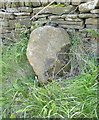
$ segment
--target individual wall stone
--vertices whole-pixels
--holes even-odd
[[[31,27],[31,23],[30,18],[25,18],[27,19],[19,19],[13,20],[9,20],[9,27],[14,28],[15,28],[17,23],[22,24],[20,25],[25,25],[27,27]]]
[[[74,10],[76,8],[74,6],[70,5],[66,7],[54,6],[55,7],[51,6],[50,6],[43,10],[40,14],[45,13],[58,14],[68,13]],[[38,13],[39,11],[43,9],[43,7],[38,7],[40,8],[34,8],[33,11],[34,14]]]
[[[31,27],[31,23],[30,18],[25,18],[27,19],[18,19],[17,22],[18,23],[22,24],[20,25],[25,25],[27,27]]]
[[[79,11],[82,12],[90,12],[90,10],[92,10],[96,8],[98,5],[99,7],[99,2],[98,4],[99,1],[95,0],[92,1],[80,4],[79,7]]]
[[[6,33],[2,34],[2,38],[4,39],[5,37],[5,39],[15,41],[16,36],[14,31],[9,32],[11,33]]]
[[[14,17],[13,13],[9,13],[0,11],[0,17],[6,19],[14,19]]]
[[[80,17],[78,18],[95,18],[99,17],[99,14],[94,14],[88,13],[85,13],[77,15]]]
[[[39,21],[43,21],[47,19],[45,17],[43,18],[38,18]]]
[[[65,0],[65,4],[68,5],[70,5],[71,1],[72,0]]]
[[[49,24],[48,20],[37,20],[39,21],[32,22],[33,27],[37,27],[35,28],[42,26],[46,24]]]
[[[82,22],[83,20],[79,18],[74,19],[72,18],[65,17],[66,22],[67,21],[74,22]]]
[[[4,8],[5,10],[6,6],[6,3],[2,1],[0,3],[0,8]]]
[[[40,0],[34,0],[36,1],[32,0],[31,0],[32,4],[33,7],[37,7],[41,5],[41,4]]]
[[[11,8],[18,7],[19,7],[20,3],[18,2],[12,2],[11,4]]]
[[[94,14],[96,13],[99,14],[99,9],[96,9],[89,11]]]
[[[79,5],[81,2],[81,0],[70,0],[72,1],[72,5]]]
[[[0,4],[0,8],[4,7],[3,6],[1,1]]]
[[[78,4],[89,2],[94,0],[71,0],[73,6],[74,5],[80,5]]]
[[[60,19],[64,18],[64,17],[57,15],[51,15],[50,17],[49,15],[49,20],[53,21],[54,20]],[[63,20],[64,20],[65,19],[63,19]]]
[[[5,2],[6,8],[11,8],[11,2]]]
[[[32,8],[30,7],[18,7],[18,11],[21,12],[26,12],[31,13],[32,12]]]
[[[10,28],[15,28],[15,24],[17,23],[17,20],[13,19],[15,20],[9,20],[9,22],[8,23]]]
[[[78,14],[76,13],[74,14],[66,14],[62,15],[63,18],[67,18],[65,17],[69,18],[74,19],[78,18]]]
[[[65,29],[69,28],[72,29],[83,29],[84,28],[84,24],[83,26],[75,25],[59,25],[59,27],[61,27]]]
[[[65,21],[60,19],[56,20],[50,22],[54,23],[57,23],[58,25],[62,24],[63,25],[75,25],[82,26],[83,25],[83,21],[78,22],[76,21],[71,21],[73,22],[69,21]]]
[[[69,5],[71,0],[55,0],[56,3],[63,3]],[[47,0],[50,2],[52,2],[52,0]]]
[[[30,13],[24,12],[20,12],[18,13],[14,13],[15,16],[30,16]]]
[[[65,24],[65,23],[64,19],[51,19],[53,20],[50,20],[50,22],[55,23],[59,24],[57,23],[61,23]]]
[[[40,18],[48,18],[49,15],[47,14],[43,14],[36,16],[35,19],[36,20]],[[33,16],[33,14],[30,15]]]
[[[26,7],[31,7],[32,5],[32,3],[27,1],[24,2]]]
[[[46,4],[44,5],[48,4],[49,0],[40,0],[41,4]]]
[[[24,19],[29,18],[30,20],[30,16],[25,15],[23,16],[15,16],[15,19]]]
[[[55,0],[55,2],[60,3],[65,3],[66,1],[66,0]],[[69,0],[67,0],[67,2],[69,2]]]
[[[21,7],[24,7],[25,6],[25,2],[21,2],[23,1],[19,2],[19,6]]]
[[[2,38],[2,45],[9,46],[10,45],[12,45],[16,42],[15,41],[7,39],[8,38]]]
[[[8,44],[9,46],[9,41],[11,43],[16,42],[17,39],[19,35],[18,35],[14,29],[11,30],[3,29],[2,29],[1,33],[2,31],[2,36],[1,37],[3,41],[3,44]]]
[[[9,25],[8,24],[8,20],[4,19],[0,19],[0,24],[1,22],[2,27],[8,27]]]
[[[93,25],[97,25],[99,21],[99,18],[95,19],[97,18],[88,18],[90,19],[86,19],[85,24]]]
[[[12,31],[14,29],[10,27],[7,27],[3,26],[5,27],[0,27],[0,33],[8,33]]]
[[[19,12],[17,8],[8,8],[7,6],[6,11],[6,12],[10,13]]]
[[[8,33],[11,32],[12,29],[8,30],[10,29],[7,27],[0,27],[0,34]]]

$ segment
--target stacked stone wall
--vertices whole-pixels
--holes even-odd
[[[30,31],[35,28],[39,26],[42,26],[49,25],[57,27],[61,27],[67,30],[71,31],[71,33],[75,33],[75,31],[81,32],[84,39],[90,39],[90,35],[85,32],[87,29],[92,29],[96,30],[99,28],[98,24],[99,18],[99,1],[95,0],[57,0],[51,5],[45,9],[43,11],[41,11],[45,6],[49,4],[52,0],[34,0],[36,1],[30,0],[32,1],[20,2],[0,2],[0,29],[1,39],[4,41],[10,40],[14,42],[17,34],[16,35],[15,28],[17,23],[20,23],[21,25],[25,25]],[[41,12],[38,14],[38,13],[40,10]],[[33,19],[30,18],[34,17],[33,18]],[[38,15],[36,15],[37,13]]]

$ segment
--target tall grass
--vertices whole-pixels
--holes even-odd
[[[83,58],[85,63],[86,60],[86,62],[85,66],[81,65],[82,72],[77,76],[72,77],[67,80],[63,80],[57,83],[54,79],[53,82],[48,84],[41,87],[40,88],[35,80],[35,76],[33,73],[31,66],[30,66],[26,57],[26,50],[28,39],[27,34],[23,32],[20,39],[15,45],[11,46],[4,46],[3,48],[2,63],[2,96],[0,99],[0,105],[2,105],[2,117],[5,118],[34,118],[32,117],[41,118],[67,118],[65,117],[72,118],[98,118],[97,109],[97,67],[96,58],[92,57],[91,58],[87,56],[87,60],[86,57]],[[71,52],[75,45],[77,48],[77,44],[73,43],[75,44],[72,45]],[[80,53],[79,51],[79,55],[82,57]],[[87,68],[87,71],[84,69]],[[73,57],[72,55],[71,58]]]

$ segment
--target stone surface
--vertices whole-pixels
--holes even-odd
[[[46,24],[47,23],[49,22],[46,20],[42,20],[44,21],[37,20],[39,21],[32,22],[32,26],[35,28],[36,27],[37,29],[38,26],[42,26]]]
[[[69,0],[55,0],[56,3],[69,3],[71,1]],[[47,0],[50,2],[52,2],[52,0]]]
[[[36,17],[37,19],[42,18],[46,18],[50,15],[44,15],[46,14],[42,15],[44,14],[40,15],[39,15]]]
[[[14,15],[19,16],[24,16],[28,15],[29,17],[30,13],[24,12],[20,12],[18,13],[14,13]]]
[[[35,16],[36,17],[32,20],[34,21],[40,18],[46,18],[47,16],[47,19],[49,15],[47,14],[43,14],[39,15]],[[33,12],[31,15],[31,18],[34,14]]]
[[[29,16],[23,15],[25,16],[15,16],[15,19],[26,19],[31,17]]]
[[[97,18],[88,18],[90,19],[86,19],[85,24],[94,25],[98,25],[99,19],[99,18],[95,19]]]
[[[60,3],[65,3],[65,0],[55,0],[55,2]]]
[[[81,26],[77,25],[58,25],[61,27],[67,29],[65,28],[76,29],[83,29],[84,27],[84,25]]]
[[[13,2],[15,1],[11,2],[11,8],[18,7],[20,3],[18,2]]]
[[[34,0],[31,0],[33,7],[37,7],[41,5],[41,4],[40,0],[36,0],[34,3]]]
[[[33,4],[29,1],[25,1],[25,6],[27,7],[31,7],[32,5]]]
[[[64,19],[60,18],[58,19],[51,19],[50,22],[54,22],[59,23],[57,22],[61,23],[65,23]]]
[[[99,14],[99,9],[95,9],[90,11],[91,13],[95,13]]]
[[[71,3],[71,0],[65,0],[65,4],[68,5],[72,4]]]
[[[0,2],[0,8],[3,8],[3,2]]]
[[[46,21],[46,17],[44,18],[38,18],[39,21]]]
[[[0,16],[1,18],[10,19],[14,19],[14,15],[11,13],[4,12],[0,11]]]
[[[83,21],[78,22],[76,21],[71,22],[71,21],[58,20],[54,20],[56,21],[51,21],[51,23],[55,23],[65,25],[78,25],[82,26],[83,25]]]
[[[24,7],[25,6],[25,2],[20,1],[19,4],[20,7]]]
[[[81,2],[81,0],[70,0],[72,1],[72,5],[79,5]]]
[[[68,13],[74,10],[76,8],[74,6],[70,5],[65,7],[55,6],[50,6],[43,10],[40,14],[45,13],[59,14]],[[38,13],[41,9],[42,10],[43,7],[38,7],[40,8],[34,8],[33,11],[34,14]]]
[[[15,24],[17,23],[17,20],[10,20],[9,19],[8,24],[10,28],[15,28]]]
[[[75,22],[79,22],[83,21],[83,20],[79,18],[75,19],[66,17],[65,20],[68,21]]]
[[[25,25],[27,27],[31,27],[31,22],[29,18],[25,18],[27,19],[19,19],[16,21],[22,25]]]
[[[8,27],[0,27],[0,33],[9,33],[13,30]]]
[[[10,8],[11,6],[11,2],[7,2],[5,1],[6,8]]]
[[[85,13],[77,15],[80,17],[78,18],[95,18],[99,17],[99,15],[97,14]]]
[[[50,0],[40,0],[41,4],[47,4],[49,1]]]
[[[98,5],[99,7],[99,1],[98,0],[94,0],[92,1],[80,4],[79,7],[79,11],[82,12],[90,12],[88,11],[95,9]]]
[[[8,8],[10,7],[6,8],[6,12],[10,13],[19,12],[17,8]]]
[[[68,34],[67,33],[64,29],[60,28],[57,28],[49,26],[43,26],[45,27],[40,27],[36,29],[31,33],[29,42],[27,47],[27,51],[26,54],[28,59],[30,63],[33,68],[33,69],[38,77],[39,82],[44,83],[46,83],[48,79],[55,79],[56,76],[60,77],[62,74],[59,72],[62,67],[68,62],[68,55],[66,54],[62,55],[63,51],[66,53],[68,52],[70,43]]]
[[[26,27],[30,27],[31,26],[31,22],[29,18],[25,18],[27,19],[19,19],[13,20],[9,20],[9,27],[14,28],[15,28],[17,23],[22,24],[20,25],[25,25]]]
[[[67,17],[68,18],[74,19],[78,18],[78,14],[66,14],[62,15],[63,18]]]
[[[2,27],[8,27],[8,20],[4,19],[6,20],[0,19],[0,24],[1,22]]]
[[[62,19],[62,16],[56,15],[51,15],[50,17],[49,15],[49,20],[53,20]]]
[[[12,32],[2,34],[2,38],[9,39],[7,40],[15,41],[16,35],[14,31],[10,31]]]
[[[29,12],[27,13],[32,12],[32,8],[30,7],[18,7],[18,11],[23,12]]]
[[[0,4],[0,8],[4,8],[5,10],[6,4],[4,1],[1,1]]]
[[[94,0],[71,0],[73,6],[74,5],[80,5],[78,4],[89,2]]]

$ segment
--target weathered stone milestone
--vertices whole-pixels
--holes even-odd
[[[50,79],[54,79],[58,77],[58,78],[63,76],[62,70],[61,72],[60,69],[64,68],[64,71],[68,70],[67,69],[67,67],[66,67],[63,67],[67,64],[69,60],[68,56],[67,52],[68,54],[70,44],[69,37],[67,33],[64,29],[60,28],[57,28],[49,26],[43,26],[45,27],[40,27],[31,32],[30,38],[27,49],[27,54],[26,52],[29,61],[35,72],[38,77],[39,82],[45,83]]]

